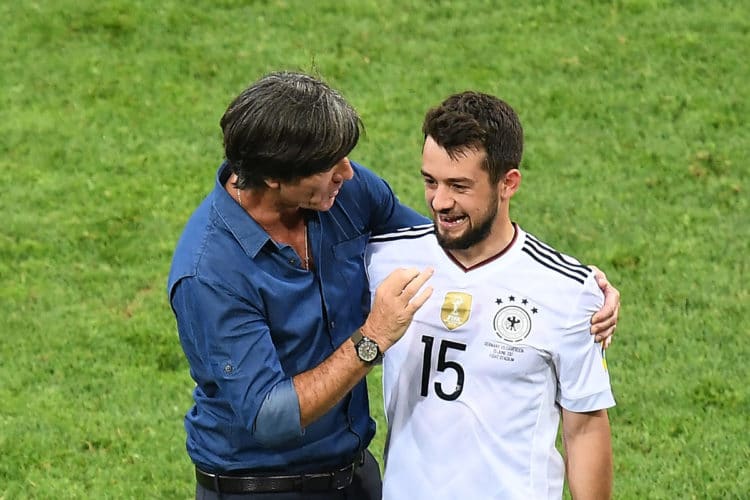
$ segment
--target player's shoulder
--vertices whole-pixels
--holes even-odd
[[[431,236],[435,234],[434,225],[431,223],[420,225],[405,227],[392,232],[370,236],[369,244],[376,246],[383,245],[390,245],[407,243],[424,242],[432,241]]]
[[[593,269],[581,263],[579,259],[560,251],[532,234],[523,233],[519,239],[518,261],[513,271],[515,278],[522,280],[522,289],[539,310],[540,316],[546,318],[554,328],[554,332],[559,332],[559,326],[570,332],[587,331],[591,315],[598,310],[603,302],[603,295],[596,282]],[[581,338],[589,339],[587,334]]]
[[[560,284],[569,286],[574,288],[583,286],[592,278],[594,273],[592,268],[583,264],[576,258],[560,251],[528,232],[523,232],[520,251],[525,259],[524,267],[546,275]]]
[[[544,289],[539,292],[550,297],[554,297],[554,301],[561,309],[580,308],[586,310],[597,307],[603,300],[602,294],[596,282],[593,269],[581,263],[579,259],[562,252],[530,233],[524,233],[521,243],[520,254],[524,260],[521,267],[525,270],[527,276],[537,278],[529,281],[542,285]]]
[[[388,233],[371,236],[367,246],[365,258],[368,269],[391,269],[395,266],[416,266],[429,265],[438,247],[434,234],[434,227],[432,223],[422,225],[407,227]]]

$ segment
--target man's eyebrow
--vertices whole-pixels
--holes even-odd
[[[474,184],[475,181],[473,179],[466,177],[451,177],[443,180],[444,182],[453,183],[459,183]],[[423,170],[420,171],[423,177],[427,177],[434,178],[431,174],[428,173]]]

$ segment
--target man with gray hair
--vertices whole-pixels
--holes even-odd
[[[319,80],[300,73],[282,72],[266,75],[241,93],[229,106],[221,120],[226,160],[219,168],[214,189],[190,217],[175,251],[168,282],[169,301],[176,317],[180,340],[196,384],[193,405],[185,419],[188,452],[196,467],[196,498],[227,498],[320,499],[337,498],[380,499],[381,491],[379,466],[367,449],[376,430],[369,411],[365,376],[399,338],[432,291],[426,284],[433,270],[401,269],[393,270],[376,291],[371,308],[363,255],[370,235],[386,233],[400,227],[422,224],[429,220],[399,202],[385,181],[347,157],[359,140],[361,124],[358,114],[340,94]],[[610,299],[592,331],[604,336],[612,334],[619,294],[610,286]]]

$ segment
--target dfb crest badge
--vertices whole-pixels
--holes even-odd
[[[526,338],[531,331],[532,323],[531,317],[538,312],[537,308],[530,305],[527,299],[518,300],[513,296],[509,296],[505,300],[498,298],[495,302],[501,306],[495,315],[493,322],[493,326],[496,333],[500,338],[507,342],[519,342]]]

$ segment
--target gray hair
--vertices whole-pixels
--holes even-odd
[[[287,182],[328,170],[351,152],[358,142],[363,125],[357,113],[341,94],[320,80],[305,74],[293,72],[275,72],[262,77],[245,90],[229,105],[220,122],[224,137],[225,155],[231,169],[238,177],[236,185],[240,189],[261,186],[266,178]]]

